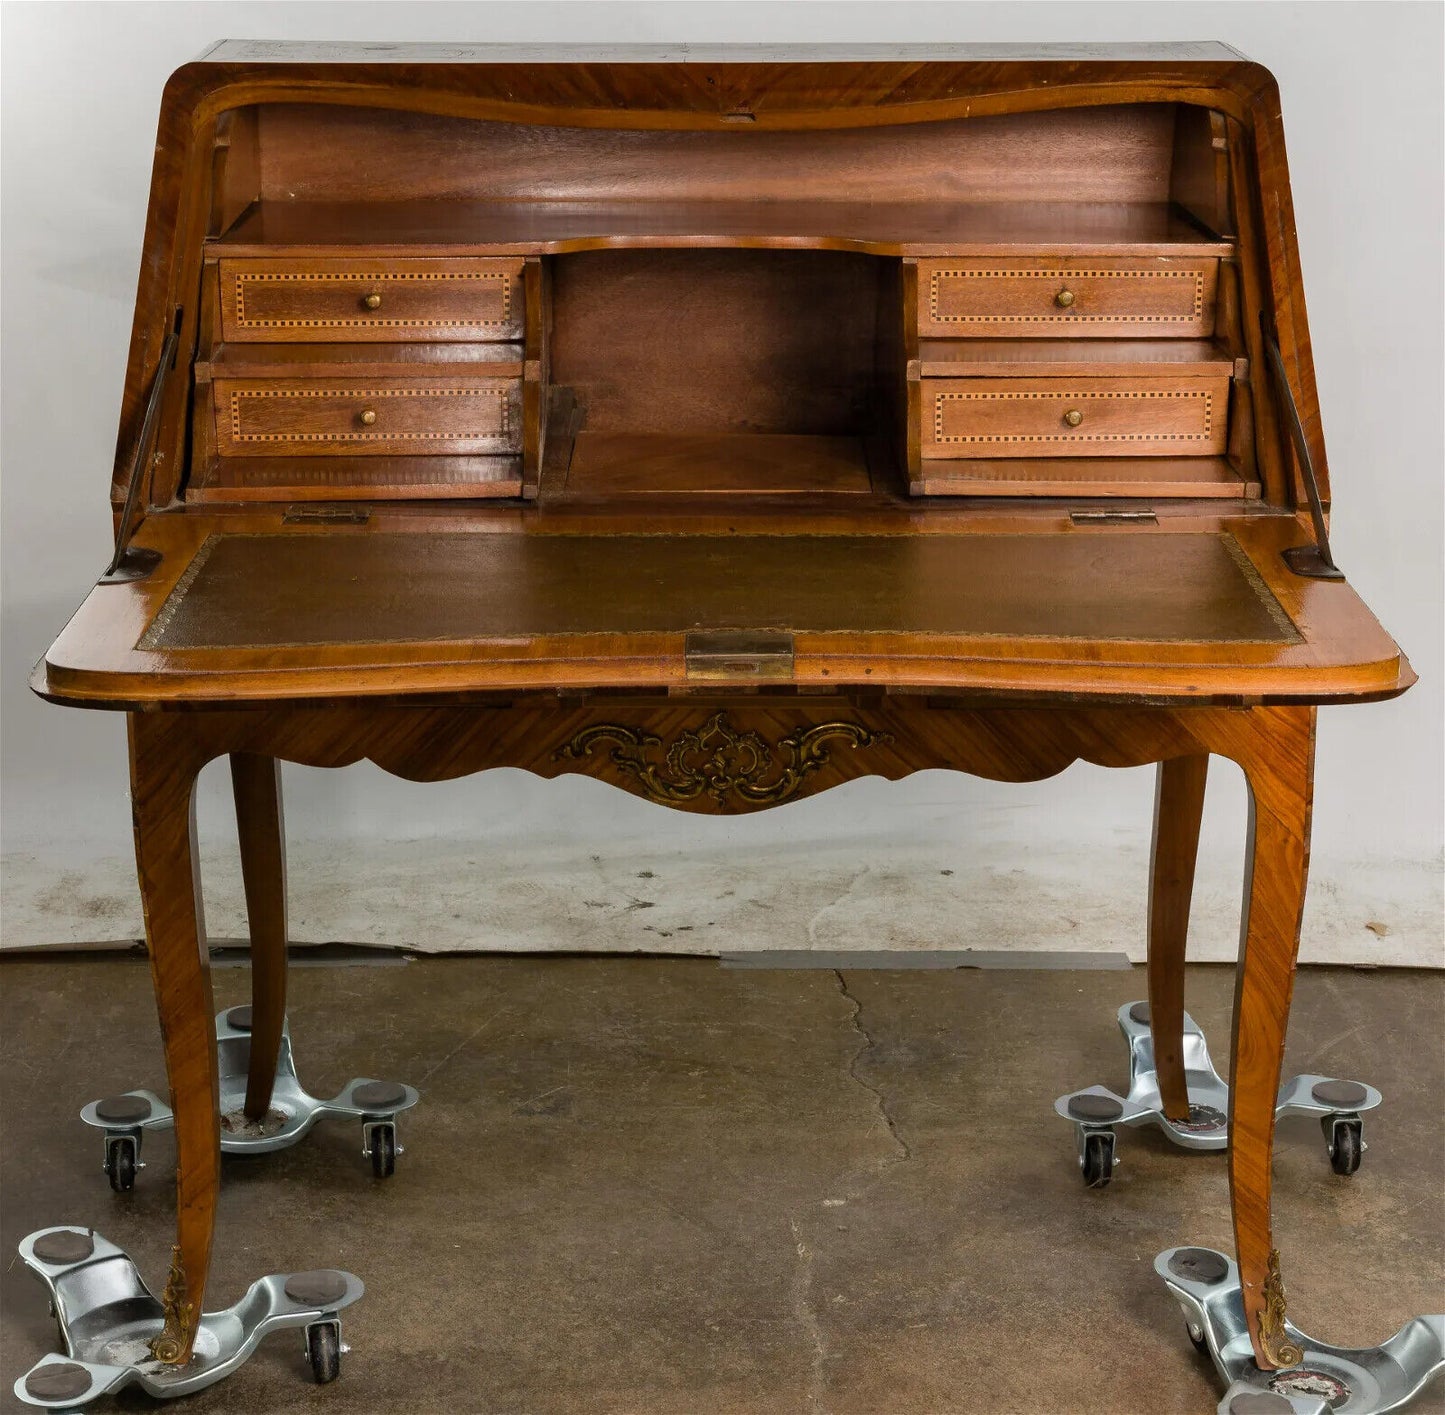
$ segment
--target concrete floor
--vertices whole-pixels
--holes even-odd
[[[1143,972],[751,971],[701,960],[456,957],[385,966],[295,968],[290,1019],[304,1082],[326,1095],[357,1073],[397,1077],[422,1088],[395,1179],[379,1185],[362,1164],[356,1126],[332,1121],[291,1152],[227,1164],[209,1306],[228,1304],[260,1273],[337,1265],[362,1275],[370,1291],[345,1320],[351,1351],[334,1386],[311,1384],[294,1333],[271,1338],[235,1378],[186,1402],[187,1411],[693,1415],[815,1414],[1212,1412],[1220,1391],[1150,1266],[1158,1250],[1180,1242],[1231,1248],[1223,1158],[1178,1152],[1153,1132],[1126,1132],[1115,1183],[1091,1193],[1078,1181],[1071,1130],[1051,1110],[1055,1095],[1098,1080],[1122,1088],[1127,1064],[1113,1013],[1144,992]],[[1286,1072],[1344,1073],[1379,1085],[1387,1099],[1365,1130],[1371,1149],[1353,1180],[1332,1175],[1315,1122],[1283,1125],[1276,1167],[1276,1223],[1293,1320],[1319,1339],[1354,1345],[1383,1340],[1415,1313],[1440,1309],[1445,1260],[1444,976],[1317,968],[1300,974]],[[137,1190],[115,1197],[99,1171],[99,1141],[75,1116],[87,1099],[164,1080],[146,970],[136,958],[87,956],[0,965],[4,1134],[0,1242],[7,1253],[32,1228],[63,1222],[94,1225],[163,1279],[172,1226],[169,1137],[152,1137]],[[13,1261],[0,1273],[2,1410],[17,1409],[9,1384],[54,1342],[40,1287]],[[1188,1004],[1226,1062],[1231,971],[1194,967]],[[244,1001],[245,969],[217,971],[217,1006]],[[132,1392],[107,1408],[154,1409]],[[1445,1409],[1439,1385],[1416,1408]]]

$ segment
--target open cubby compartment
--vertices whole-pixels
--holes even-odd
[[[1226,125],[1217,114],[1184,104],[1137,104],[809,131],[752,126],[638,130],[516,123],[317,103],[261,105],[224,115],[216,148],[207,271],[212,282],[200,358],[190,493],[199,498],[522,495],[591,500],[666,494],[790,496],[897,492],[1008,495],[1253,495],[1237,291],[1224,268],[1233,249]],[[523,260],[527,275],[505,357],[472,328],[386,345],[326,346],[226,342],[217,272],[290,261],[301,274],[351,269],[383,279],[398,267]],[[1206,320],[1100,326],[1080,312],[1074,339],[1006,319],[985,328],[932,327],[920,276],[966,267],[997,272],[1144,269],[1156,261],[1205,271]],[[1070,361],[1078,378],[1192,379],[1175,397],[1135,399],[1152,413],[1195,406],[1207,381],[1208,437],[1149,424],[1147,446],[1095,442],[1094,419],[1069,453],[1040,441],[1029,456],[1008,427],[977,444],[950,441],[949,422],[970,398],[948,398],[942,424],[925,423],[929,399],[942,379],[1051,380],[1065,393]],[[379,442],[368,457],[336,440],[316,455],[238,456],[213,381],[243,365],[249,378],[331,379],[339,396],[363,388],[337,379],[392,380],[411,401],[414,437],[436,410],[489,410],[486,427],[461,420],[427,446]],[[257,387],[235,385],[251,409],[281,415]],[[516,378],[515,391],[468,392],[500,377]],[[372,415],[342,400],[337,417]]]
[[[571,439],[558,427],[544,495],[604,500],[655,493],[793,495],[808,493],[866,494],[892,477],[889,447],[875,431],[890,424],[882,399],[889,382],[879,364],[880,332],[893,326],[896,262],[850,251],[717,248],[585,251],[551,257],[553,323],[551,359],[552,383],[572,396]]]

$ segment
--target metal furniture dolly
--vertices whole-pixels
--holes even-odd
[[[1445,1315],[1416,1316],[1380,1347],[1346,1348],[1313,1341],[1286,1320],[1283,1324],[1282,1369],[1261,1369],[1254,1360],[1245,1320],[1237,1265],[1225,1255],[1206,1248],[1179,1247],[1160,1252],[1153,1266],[1183,1310],[1190,1339],[1201,1353],[1208,1355],[1228,1388],[1217,1409],[1220,1415],[1343,1415],[1381,1415],[1402,1409],[1445,1365]]]
[[[245,1107],[252,1050],[251,1007],[236,1007],[217,1014],[216,1023],[221,1124],[220,1147],[223,1154],[253,1155],[278,1151],[298,1143],[321,1118],[329,1116],[352,1117],[362,1122],[362,1153],[378,1179],[392,1176],[397,1156],[404,1152],[397,1139],[396,1116],[418,1103],[419,1092],[401,1083],[356,1077],[330,1099],[314,1097],[301,1086],[294,1064],[289,1027],[283,1023],[270,1098],[260,1117],[253,1120]],[[145,1167],[139,1156],[145,1132],[172,1129],[174,1119],[172,1110],[154,1091],[136,1090],[89,1103],[81,1110],[82,1121],[104,1132],[104,1170],[114,1191],[125,1192],[133,1187],[138,1170]]]
[[[223,1379],[242,1364],[266,1335],[285,1328],[303,1328],[307,1357],[316,1380],[322,1384],[337,1378],[343,1351],[340,1313],[364,1295],[363,1282],[348,1272],[325,1270],[266,1276],[253,1283],[241,1300],[228,1309],[197,1315],[191,1360],[183,1365],[168,1361],[165,1332],[169,1312],[186,1301],[184,1276],[176,1256],[163,1299],[151,1293],[127,1253],[95,1232],[72,1227],[57,1227],[32,1233],[19,1244],[19,1257],[47,1288],[65,1354],[45,1356],[14,1384],[14,1394],[27,1405],[66,1412],[134,1384],[153,1397],[167,1398],[191,1394]]]
[[[1188,1150],[1217,1151],[1228,1148],[1229,1088],[1214,1068],[1203,1032],[1188,1013],[1183,1014],[1182,1050],[1188,1100],[1187,1117],[1175,1118],[1166,1109],[1155,1064],[1148,1003],[1123,1004],[1118,1013],[1119,1026],[1129,1044],[1130,1082],[1126,1096],[1120,1096],[1101,1085],[1066,1094],[1055,1102],[1056,1113],[1075,1124],[1080,1169],[1086,1186],[1107,1186],[1119,1161],[1116,1155],[1116,1128],[1157,1125],[1174,1144]],[[1275,1109],[1276,1119],[1290,1114],[1318,1117],[1324,1134],[1334,1173],[1348,1176],[1357,1170],[1364,1150],[1362,1114],[1381,1104],[1380,1091],[1353,1080],[1301,1074],[1282,1085]]]

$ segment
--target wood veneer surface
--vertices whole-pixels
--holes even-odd
[[[710,497],[742,493],[756,495],[829,493],[866,494],[874,489],[867,458],[860,438],[775,434],[703,434],[688,437],[582,431],[576,436],[563,493],[568,497],[652,496],[669,492]]]
[[[753,433],[857,434],[867,430],[876,374],[876,335],[884,261],[850,252],[716,250],[596,251],[557,257],[552,274],[551,382],[573,390],[589,432],[670,434]]]
[[[142,640],[142,647],[168,649],[527,638],[546,634],[678,632],[691,629],[774,628],[818,632],[1039,636],[1110,640],[1284,643],[1298,638],[1284,613],[1228,534],[1150,536],[1133,528],[1116,534],[913,538],[857,536],[493,536],[390,533],[303,538],[286,535],[215,535],[206,543]]]
[[[272,104],[260,109],[260,196],[268,200],[374,200],[379,186],[421,197],[486,199],[648,201],[665,192],[672,200],[786,201],[805,191],[812,198],[891,204],[937,200],[1163,202],[1169,198],[1175,115],[1173,103],[1096,106],[1071,115],[1066,133],[1050,114],[1026,113],[814,133],[765,130],[746,124],[714,133],[612,129],[486,121],[354,106]],[[371,160],[337,163],[336,153],[371,153]]]

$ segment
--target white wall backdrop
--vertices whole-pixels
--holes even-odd
[[[1268,65],[1280,79],[1320,387],[1335,484],[1335,550],[1356,586],[1409,653],[1423,681],[1400,701],[1322,714],[1312,888],[1303,957],[1363,962],[1445,964],[1441,918],[1442,770],[1442,182],[1441,8],[1430,4],[486,4],[9,4],[3,10],[3,683],[4,944],[10,946],[137,937],[121,719],[45,706],[26,691],[26,675],[105,561],[109,529],[106,495],[139,255],[159,92],[168,73],[217,38],[624,42],[1224,39]],[[547,784],[513,772],[420,788],[360,767],[333,774],[287,769],[295,936],[438,947],[669,949],[864,947],[1125,949],[1140,957],[1152,774],[1076,767],[1055,781],[1010,788],[929,772],[899,784],[866,781],[758,818],[719,821],[678,816],[580,778]],[[1217,767],[1207,812],[1194,949],[1199,957],[1232,957],[1245,803],[1237,769]],[[224,770],[212,767],[202,782],[202,837],[213,935],[242,934]]]

